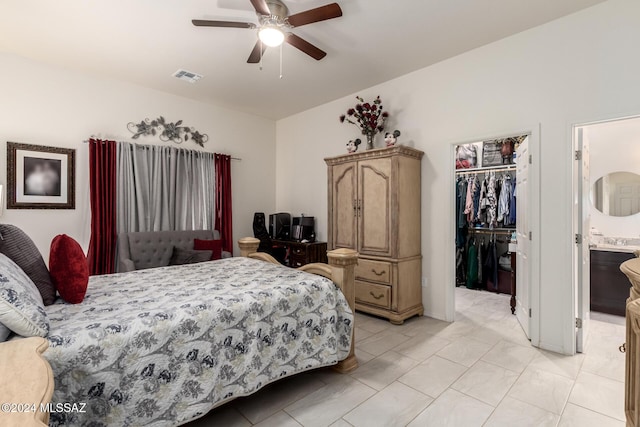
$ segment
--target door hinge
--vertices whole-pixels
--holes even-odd
[[[582,160],[582,150],[576,150],[574,156],[575,160]]]
[[[581,329],[583,324],[582,319],[580,318],[576,318],[576,328]]]
[[[532,231],[529,231],[529,240],[532,240]]]
[[[528,163],[531,164],[532,164],[532,156],[533,155],[529,154]]]
[[[575,243],[578,244],[582,244],[583,238],[584,237],[580,234],[575,234]]]
[[[533,309],[529,308],[529,317],[532,317],[532,310]]]

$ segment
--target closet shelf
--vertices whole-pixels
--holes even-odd
[[[474,168],[462,169],[456,169],[455,171],[456,175],[463,174],[474,174],[488,172],[515,171],[517,165],[513,164],[510,165],[498,166]]]

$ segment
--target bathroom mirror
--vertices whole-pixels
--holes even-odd
[[[597,210],[607,215],[621,217],[633,215],[640,212],[640,175],[629,172],[613,172],[598,179],[594,184],[591,190],[591,199],[592,203]]]

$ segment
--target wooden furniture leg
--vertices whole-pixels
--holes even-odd
[[[627,277],[631,283],[630,296],[627,300],[626,307],[626,342],[621,347],[621,351],[625,350],[625,414],[628,427],[640,427],[640,352],[638,347],[640,342],[640,258],[635,258],[624,262],[620,265],[620,269]]]

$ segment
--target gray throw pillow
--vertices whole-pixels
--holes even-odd
[[[5,324],[0,323],[0,342],[5,342],[11,333],[11,330],[4,325]]]
[[[212,251],[200,250],[189,250],[181,249],[177,247],[173,247],[173,251],[172,256],[170,260],[169,265],[176,265],[189,264],[203,262],[211,260],[212,255]]]
[[[43,300],[44,306],[54,304],[56,297],[56,289],[50,278],[49,272],[43,259],[39,251],[31,239],[20,229],[14,225],[4,224],[0,224],[0,253],[4,254],[18,265],[34,283]]]

